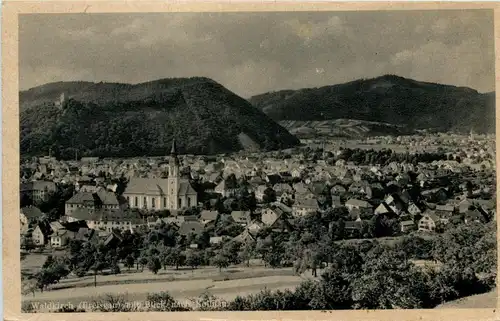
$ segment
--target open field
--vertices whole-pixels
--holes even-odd
[[[36,291],[35,296],[27,295],[23,297],[23,302],[61,304],[71,304],[75,306],[90,303],[98,296],[109,293],[126,295],[128,301],[144,301],[149,293],[168,291],[173,297],[181,302],[192,297],[196,297],[207,292],[225,299],[233,299],[238,295],[246,295],[259,292],[264,289],[275,290],[293,289],[308,277],[304,276],[284,275],[289,273],[280,269],[266,271],[262,270],[253,277],[249,277],[250,271],[236,272],[234,279],[225,281],[216,281],[218,272],[206,271],[215,269],[200,269],[187,272],[184,277],[179,277],[172,281],[167,281],[159,278],[154,282],[143,282],[105,285],[81,287],[87,280],[64,280],[60,285],[73,283],[73,287],[69,288],[54,289],[41,293]],[[112,277],[118,278],[121,276],[99,276],[98,278],[108,278],[108,283]],[[245,278],[236,279],[236,273]],[[147,277],[147,273],[140,273],[143,277]],[[271,276],[264,276],[267,272]],[[125,275],[126,279],[132,275]],[[78,286],[78,282],[83,282]],[[274,273],[279,275],[271,275]]]

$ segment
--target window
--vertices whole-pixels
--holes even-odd
[[[180,208],[182,206],[181,203],[181,198],[179,198],[178,201],[178,207]]]
[[[191,207],[191,199],[189,196],[187,199],[188,204],[186,205],[189,207]]]
[[[130,203],[130,197],[128,196],[125,198],[127,199],[127,203]]]
[[[152,208],[155,208],[155,198],[152,198]]]
[[[165,196],[163,199],[163,207],[166,208],[167,206],[167,199]]]
[[[138,197],[135,197],[134,200],[134,206],[137,207],[138,207]]]
[[[143,206],[146,207],[147,205],[147,199],[145,196],[143,199]]]

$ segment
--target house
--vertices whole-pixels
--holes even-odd
[[[412,231],[416,229],[416,226],[413,220],[406,220],[401,222],[400,221],[401,232],[405,233],[406,232]]]
[[[194,221],[184,221],[180,226],[178,232],[181,236],[187,236],[192,233],[197,235],[198,234],[202,233],[204,229],[204,227],[200,222]]]
[[[265,225],[269,226],[273,224],[276,220],[283,212],[280,208],[275,206],[271,206],[262,210],[261,216],[261,220]]]
[[[229,197],[235,194],[237,190],[237,186],[236,183],[226,179],[223,179],[215,188],[215,193],[221,194],[224,197]]]
[[[21,197],[28,197],[34,202],[38,202],[47,201],[50,193],[54,193],[57,189],[56,184],[51,181],[37,180],[32,182],[26,183],[20,185],[20,193]]]
[[[260,230],[264,227],[264,224],[262,222],[256,221],[254,221],[250,223],[246,228],[249,232],[249,233],[253,235],[257,235]]]
[[[349,199],[345,204],[345,205],[348,209],[350,211],[355,208],[360,210],[364,212],[371,212],[373,208],[373,206],[369,203],[367,201],[356,199]]]
[[[270,229],[274,232],[284,233],[293,231],[293,227],[292,225],[284,213],[283,212],[270,226],[269,224]]]
[[[92,229],[111,231],[114,229],[125,230],[133,230],[141,226],[146,224],[137,211],[132,209],[123,210],[119,209],[89,209],[81,208],[76,210],[72,214],[72,218],[71,223],[76,222],[85,221],[88,227]]]
[[[200,222],[204,225],[210,222],[216,222],[219,216],[219,212],[218,211],[214,211],[202,210],[200,214]]]
[[[441,217],[450,217],[454,214],[455,210],[455,207],[451,205],[447,204],[448,205],[436,205],[435,211],[436,215],[440,216]]]
[[[440,221],[440,220],[436,214],[435,216],[435,213],[431,211],[426,211],[421,218],[418,223],[418,230],[421,231],[426,231],[430,232],[435,231],[436,227],[436,226]]]
[[[223,236],[218,236],[214,237],[210,237],[209,242],[211,244],[218,244],[223,242],[224,238]]]
[[[303,176],[304,175],[304,171],[300,169],[296,168],[293,168],[291,171],[291,176],[294,178],[299,178]]]
[[[260,201],[264,201],[263,200],[265,194],[265,190],[267,189],[267,186],[265,185],[259,185],[255,191],[255,194],[256,200]]]
[[[344,227],[344,228],[347,232],[354,233],[361,231],[362,227],[362,222],[361,220],[358,220],[354,221],[346,221]]]
[[[32,237],[33,243],[37,246],[42,246],[49,243],[50,241],[50,235],[52,232],[49,222],[43,221],[38,223],[32,233]]]
[[[385,214],[394,214],[393,210],[384,202],[381,202],[375,209],[374,214],[378,215]]]
[[[422,213],[422,211],[419,206],[412,202],[410,202],[407,209],[408,213],[409,213],[414,216]]]
[[[98,209],[102,208],[105,209],[118,209],[120,205],[118,200],[114,193],[103,189],[101,189],[94,192],[80,191],[68,200],[65,204],[65,215],[70,217],[73,211],[79,208]]]
[[[401,213],[405,211],[406,206],[405,202],[402,199],[398,194],[390,194],[392,195],[388,195],[385,199],[384,202],[394,213],[398,215],[403,214]]]
[[[299,182],[295,184],[293,184],[293,189],[296,195],[297,194],[305,194],[310,193],[310,192],[307,186],[303,182]]]
[[[20,218],[21,226],[26,225],[28,225],[41,219],[43,215],[43,214],[40,209],[34,206],[29,206],[21,208],[20,213]]]
[[[341,185],[336,185],[332,187],[330,191],[331,193],[331,195],[341,196],[345,194],[347,192],[345,188]]]
[[[197,193],[193,188],[188,179],[181,178],[180,167],[180,162],[177,156],[177,152],[175,140],[173,142],[169,160],[168,179],[154,178],[143,178],[131,177],[123,194],[130,208],[140,208],[154,210],[176,210],[197,205]]]
[[[231,214],[232,219],[233,217],[234,222],[243,226],[245,226],[249,223],[251,218],[250,215],[250,211],[232,211]]]
[[[476,209],[474,210],[469,210],[464,213],[464,222],[467,224],[474,222],[480,223],[485,221],[485,219],[481,212]]]
[[[304,216],[308,214],[317,212],[319,209],[318,201],[314,199],[303,199],[299,200],[295,200],[297,201],[292,205],[292,212],[294,216]]]
[[[50,242],[51,246],[56,248],[63,247],[67,245],[72,238],[73,240],[76,234],[76,233],[68,230],[64,228],[57,231],[50,235]]]
[[[291,193],[293,192],[293,188],[288,184],[284,183],[278,183],[274,185],[273,188],[277,193]]]
[[[248,229],[245,229],[242,233],[232,239],[235,241],[243,244],[247,244],[256,242],[256,237],[251,234]]]

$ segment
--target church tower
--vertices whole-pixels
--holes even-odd
[[[168,192],[167,190],[168,195],[169,209],[180,209],[178,193],[180,182],[180,165],[179,160],[177,156],[177,151],[175,138],[172,143],[172,146],[170,154],[168,174]]]

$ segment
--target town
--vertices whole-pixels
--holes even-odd
[[[374,137],[356,140],[334,139],[306,139],[298,148],[262,153],[241,153],[212,156],[180,155],[175,139],[167,156],[126,159],[100,159],[96,157],[83,157],[78,160],[58,160],[51,156],[23,159],[21,165],[20,212],[22,267],[25,298],[42,296],[50,290],[55,293],[65,277],[68,281],[91,276],[94,288],[102,276],[121,273],[131,269],[157,274],[161,269],[187,267],[192,270],[213,265],[220,273],[232,266],[240,266],[267,269],[286,269],[296,275],[308,272],[313,280],[330,261],[328,249],[339,242],[412,238],[424,241],[461,226],[494,224],[496,220],[496,189],[494,135],[467,135],[423,133],[419,135],[395,137]],[[30,257],[42,258],[37,267],[29,266]]]

